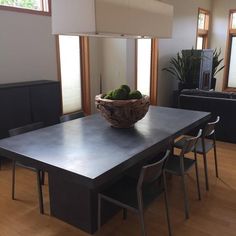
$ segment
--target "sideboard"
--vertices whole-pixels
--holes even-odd
[[[49,126],[55,124],[59,122],[59,117],[62,113],[61,98],[61,93],[60,82],[57,81],[41,80],[40,81],[20,82],[19,83],[3,84],[0,85],[0,138],[8,137],[8,130],[14,128],[26,125],[32,123],[41,121],[44,122],[45,126]]]

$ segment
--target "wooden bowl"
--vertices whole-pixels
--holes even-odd
[[[115,100],[105,99],[101,98],[102,94],[95,96],[95,103],[97,108],[105,119],[110,123],[112,127],[121,128],[129,128],[133,126],[137,121],[142,119],[146,114],[149,108],[150,102],[150,100],[148,96],[144,95],[143,98],[139,99],[121,100]]]

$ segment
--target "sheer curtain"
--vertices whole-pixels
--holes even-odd
[[[62,97],[63,105],[63,114],[70,113],[77,111],[82,109],[82,105],[81,82],[81,77],[80,54],[80,40],[79,36],[68,36],[60,35],[59,38],[60,61],[61,75]]]

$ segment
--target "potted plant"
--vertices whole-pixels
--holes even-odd
[[[170,66],[163,68],[163,71],[167,71],[168,72],[175,78],[179,81],[179,90],[181,90],[185,88],[196,88],[197,86],[197,78],[198,74],[197,69],[201,59],[201,57],[196,54],[194,54],[194,50],[193,49],[189,51],[188,52],[187,54],[185,50],[177,53],[176,57],[172,57],[170,60]]]
[[[226,65],[220,66],[222,62],[224,59],[225,58],[220,58],[221,53],[221,49],[217,50],[217,47],[215,50],[214,48],[213,57],[212,74],[212,81],[211,88],[214,89],[215,89],[216,83],[216,77],[215,77],[217,73],[219,73],[225,66]]]
[[[181,50],[183,51],[177,53],[176,57],[172,57],[170,60],[170,66],[163,68],[163,71],[167,71],[179,81],[179,91],[186,88],[187,89],[196,88],[198,87],[199,67],[202,58],[201,53],[197,53],[202,51],[198,49],[196,54],[196,50],[192,49],[193,50]],[[213,54],[212,75],[212,84],[210,88],[215,89],[216,80],[214,76],[224,68],[224,65],[220,66],[224,58],[220,58],[221,53],[221,49],[214,49]]]

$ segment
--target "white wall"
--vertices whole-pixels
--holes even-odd
[[[135,89],[135,85],[136,67],[135,68],[136,61],[135,52],[136,48],[135,45],[135,41],[133,39],[129,39],[127,40],[126,41],[127,46],[126,63],[126,68],[127,66],[126,73],[126,84],[130,86],[131,90],[133,90]]]
[[[227,33],[228,25],[229,10],[232,9],[236,9],[236,1],[234,0],[229,0],[225,1],[219,0],[213,0],[212,21],[212,32],[211,47],[214,48],[221,48],[222,52],[221,56],[225,58],[226,52]],[[222,70],[217,76],[217,85],[216,89],[220,91],[222,90],[223,84],[223,75],[224,71]]]
[[[177,88],[177,81],[170,76],[167,72],[162,71],[163,68],[169,65],[170,57],[175,56],[177,52],[181,51],[183,49],[190,49],[195,46],[196,40],[198,9],[200,7],[211,11],[211,0],[164,0],[164,2],[174,5],[174,15],[173,34],[172,39],[159,39],[159,66],[158,97],[158,104],[164,106],[168,106],[172,104],[173,94],[173,90]]]
[[[0,10],[0,79],[0,83],[5,83],[26,81],[46,79],[49,80],[57,80],[56,48],[55,47],[55,38],[51,33],[51,18],[47,16],[43,16]]]
[[[101,58],[100,58],[102,62],[102,76],[103,92],[106,92],[114,89],[122,84],[126,83],[126,58],[127,48],[126,41],[125,39],[121,39],[103,38],[102,41],[102,49]]]
[[[135,57],[134,53],[135,53],[133,45],[134,43],[134,40],[130,40],[117,38],[116,39],[108,38],[102,38],[101,41],[101,60],[102,64],[101,75],[102,76],[103,92],[107,92],[114,89],[118,87],[122,84],[127,84],[134,88],[134,69],[135,65],[134,63]]]
[[[94,104],[94,96],[100,93],[100,77],[102,81],[102,92],[105,93],[118,87],[122,84],[128,84],[133,90],[135,83],[135,41],[131,39],[111,38],[94,38],[90,37],[90,67],[91,89],[91,104],[92,112],[96,111]]]
[[[91,37],[89,38],[90,58],[90,74],[91,94],[91,111],[92,113],[96,112],[95,104],[94,100],[95,96],[99,94],[100,92],[100,86],[101,66],[101,44],[101,40],[98,38]]]

